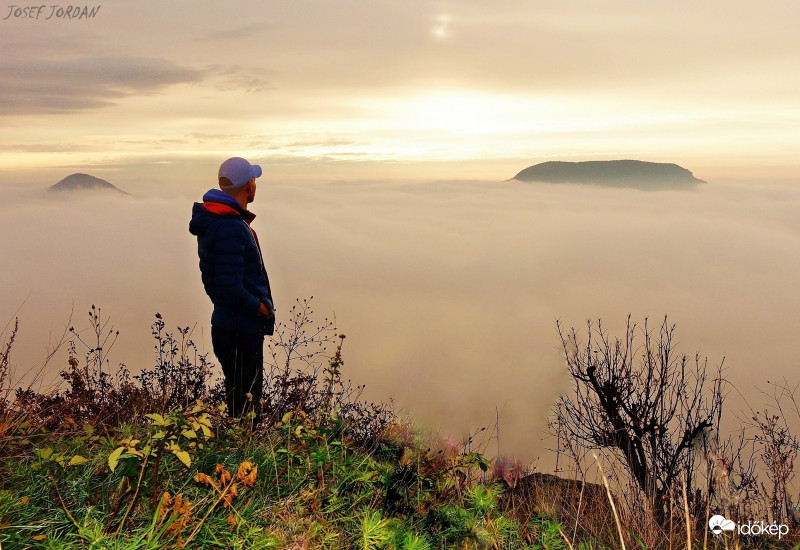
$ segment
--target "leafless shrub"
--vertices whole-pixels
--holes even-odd
[[[111,427],[142,420],[146,414],[190,407],[199,399],[211,405],[224,403],[224,387],[220,378],[212,382],[214,366],[191,339],[192,331],[189,327],[177,327],[177,333],[167,330],[163,317],[157,313],[151,328],[155,343],[155,365],[133,376],[123,363],[114,372],[110,365],[109,354],[119,334],[97,306],[89,311],[90,327],[82,331],[70,327],[67,367],[59,374],[66,383],[65,389],[41,393],[29,388],[16,390],[14,406],[39,420],[43,429],[69,431],[90,421],[95,427]],[[287,322],[277,327],[275,337],[270,341],[262,406],[262,420],[264,427],[280,421],[287,412],[301,411],[314,423],[332,415],[342,420],[352,440],[364,445],[374,442],[395,417],[389,405],[363,402],[359,400],[364,388],[341,379],[343,362],[340,346],[332,355],[327,351],[336,330],[328,319],[318,324],[314,319],[309,300],[298,301]]]
[[[278,324],[268,346],[268,355],[271,359],[265,366],[265,383],[262,406],[262,418],[266,425],[279,421],[289,411],[301,411],[314,422],[320,422],[324,414],[334,414],[346,423],[351,436],[358,444],[371,445],[394,419],[391,404],[365,402],[360,399],[365,387],[341,378],[341,370],[344,363],[341,352],[341,346],[345,336],[338,333],[333,321],[326,317],[321,322],[315,321],[311,299],[298,299],[289,311],[288,321]],[[330,348],[337,339],[339,343],[331,355]]]
[[[0,351],[0,413],[6,410],[8,404],[8,400],[10,388],[5,386],[8,380],[10,365],[10,355],[19,327],[19,319],[15,318],[13,327],[8,338]]]
[[[794,464],[800,450],[800,440],[792,432],[792,423],[800,421],[796,397],[797,386],[791,387],[787,382],[779,383],[768,383],[772,392],[761,391],[767,399],[764,409],[750,410],[737,432],[720,441],[716,441],[704,446],[699,474],[705,476],[710,510],[723,513],[725,517],[737,521],[747,521],[756,518],[767,522],[784,523],[795,526],[800,524],[793,484],[794,476]]]
[[[696,485],[705,487],[704,491],[707,496],[704,518],[706,522],[712,514],[721,513],[726,517],[735,521],[761,516],[761,512],[764,507],[762,490],[757,471],[758,454],[753,440],[746,427],[741,427],[738,431],[723,439],[719,437],[706,441],[704,445],[696,449],[697,453]]]
[[[745,423],[751,432],[752,454],[758,457],[757,469],[763,472],[766,481],[762,480],[758,483],[756,492],[765,516],[775,522],[782,522],[796,525],[800,524],[800,515],[793,497],[794,463],[800,451],[800,439],[792,433],[792,422],[796,426],[800,419],[800,411],[797,400],[798,385],[792,386],[786,381],[777,383],[767,381],[770,391],[761,392],[768,399],[763,409],[754,412],[751,408],[749,421]]]
[[[334,322],[326,317],[320,322],[314,321],[314,312],[311,306],[313,297],[306,299],[297,299],[294,305],[289,309],[287,321],[278,323],[267,347],[271,360],[267,364],[271,372],[286,376],[295,364],[299,362],[313,371],[319,369],[329,357],[328,352],[328,345],[335,339],[336,329]]]
[[[156,320],[151,326],[151,332],[156,342],[154,348],[156,356],[156,365],[151,369],[147,369],[132,378],[138,381],[140,387],[150,398],[153,408],[158,412],[173,410],[177,408],[187,408],[199,400],[208,398],[215,389],[209,385],[212,373],[212,363],[209,362],[207,354],[201,354],[191,337],[194,328],[177,326],[178,336],[165,330],[165,323],[160,313],[155,313]],[[212,396],[211,401],[216,401]]]
[[[779,521],[792,517],[793,505],[788,486],[794,475],[794,461],[798,453],[798,440],[789,430],[780,416],[764,411],[753,417],[759,431],[755,436],[755,443],[761,447],[761,459],[765,467],[766,475],[770,482],[771,487],[765,489],[769,497],[770,520]]]
[[[575,328],[566,333],[558,322],[558,330],[573,386],[572,395],[560,397],[554,407],[555,419],[551,425],[558,428],[557,438],[584,448],[609,452],[625,466],[631,479],[643,494],[656,519],[663,522],[670,514],[670,502],[679,492],[682,478],[689,482],[687,491],[695,508],[701,508],[701,496],[692,484],[695,462],[694,447],[719,425],[723,401],[723,380],[720,366],[712,380],[707,376],[707,361],[696,355],[693,361],[674,350],[674,325],[669,325],[666,317],[656,335],[648,327],[647,319],[641,332],[643,343],[637,343],[637,326],[629,317],[623,339],[612,339],[603,331],[601,322],[587,324],[587,342],[582,344]]]

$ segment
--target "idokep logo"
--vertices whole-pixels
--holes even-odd
[[[774,523],[766,524],[762,521],[758,522],[748,522],[737,525],[731,520],[727,520],[724,516],[716,515],[710,518],[709,523],[709,527],[713,534],[719,535],[726,531],[731,532],[736,531],[739,535],[750,536],[777,536],[779,540],[790,532],[788,525]]]

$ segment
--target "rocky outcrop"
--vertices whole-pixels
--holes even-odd
[[[571,479],[562,478],[554,475],[536,472],[523,477],[517,481],[513,487],[509,486],[503,497],[503,502],[506,508],[523,518],[534,518],[542,514],[558,517],[566,525],[589,526],[598,527],[613,526],[614,517],[611,508],[607,491],[603,485]]]

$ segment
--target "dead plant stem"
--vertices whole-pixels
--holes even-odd
[[[624,541],[624,537],[619,517],[613,497],[610,490],[608,482],[597,454],[593,453],[596,462],[600,471],[606,490],[609,501],[611,505],[621,544],[622,550],[626,550],[626,546]]]
[[[148,460],[149,455],[146,455],[142,464],[135,491],[130,503],[120,523],[115,532],[115,534],[119,534],[133,508],[139,493]]]
[[[687,543],[687,549],[692,550],[692,543],[691,522],[689,510],[687,493],[686,482],[684,478],[682,478],[682,489],[684,506],[686,527]]]
[[[59,503],[69,519],[73,524],[76,528],[80,528],[78,524],[66,506],[58,488],[57,482],[54,478],[50,477],[51,482],[52,482],[58,498]]]
[[[236,478],[234,477],[224,488],[220,490],[220,495],[214,503],[208,510],[195,527],[195,528],[186,540],[182,543],[181,547],[185,548],[197,534],[204,523],[217,506],[224,498],[228,491],[235,483]]]

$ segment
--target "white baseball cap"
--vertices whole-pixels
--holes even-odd
[[[259,178],[262,174],[262,168],[258,165],[254,165],[245,159],[240,157],[232,157],[223,162],[219,169],[218,178],[226,178],[232,182],[232,185],[226,188],[237,188],[243,186],[253,178]]]

